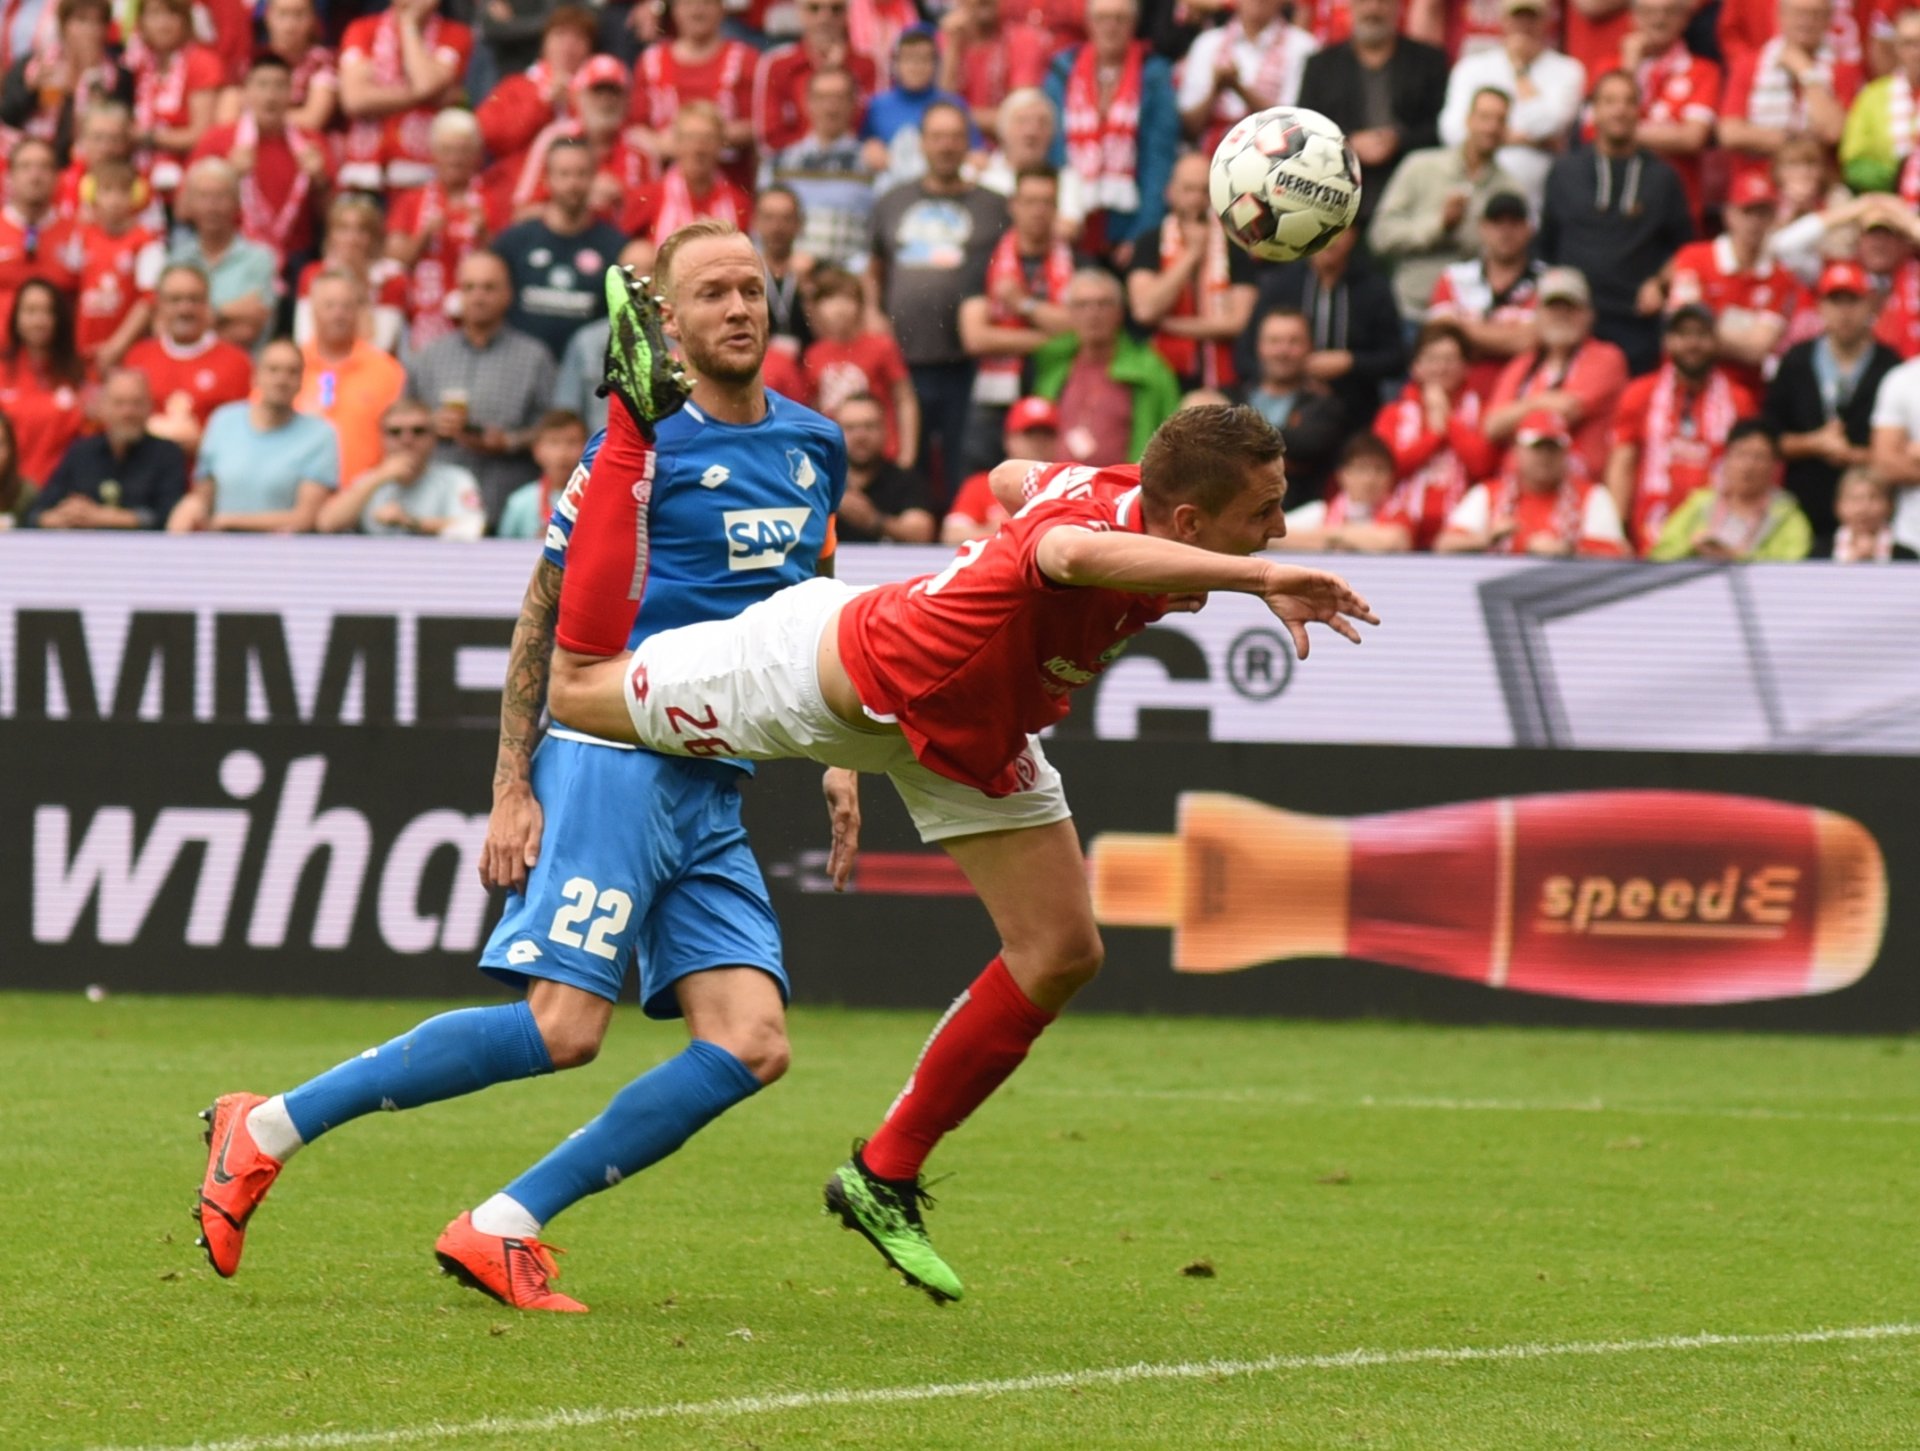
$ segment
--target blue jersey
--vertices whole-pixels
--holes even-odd
[[[835,423],[786,397],[769,391],[765,418],[743,427],[711,420],[690,403],[658,425],[654,480],[647,520],[646,581],[628,647],[659,631],[708,620],[729,618],[780,589],[813,577],[828,541],[832,517],[844,489],[847,465],[843,434]],[[591,438],[570,484],[555,503],[545,537],[545,558],[564,569],[581,495],[605,436],[604,429]]]

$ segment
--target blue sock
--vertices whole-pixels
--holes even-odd
[[[330,1129],[377,1109],[406,1109],[466,1094],[494,1084],[552,1072],[552,1063],[527,1001],[460,1010],[436,1016],[376,1049],[370,1049],[285,1094],[286,1110],[302,1140],[308,1143]]]
[[[577,1200],[607,1188],[674,1152],[693,1134],[725,1110],[755,1093],[761,1085],[751,1072],[727,1050],[695,1038],[684,1051],[620,1089],[603,1112],[514,1181],[503,1191],[543,1225]]]

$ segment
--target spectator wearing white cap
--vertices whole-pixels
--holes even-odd
[[[1610,448],[1613,414],[1628,379],[1627,360],[1618,347],[1593,336],[1593,310],[1586,278],[1570,267],[1549,268],[1539,281],[1538,344],[1513,359],[1503,371],[1489,400],[1484,425],[1487,436],[1499,443],[1513,439],[1524,418],[1542,409],[1559,415],[1574,437],[1574,448],[1586,470],[1596,478],[1603,472]]]
[[[1520,183],[1496,161],[1496,153],[1508,129],[1511,106],[1506,92],[1485,87],[1472,94],[1463,134],[1452,143],[1411,153],[1391,176],[1369,227],[1368,240],[1375,255],[1392,264],[1395,300],[1402,318],[1412,325],[1424,319],[1436,282],[1449,265],[1473,258],[1479,250],[1478,222],[1493,197],[1518,191]]]
[[[1624,531],[1611,495],[1584,468],[1559,412],[1543,408],[1528,414],[1522,421],[1506,466],[1496,479],[1471,487],[1450,516],[1435,546],[1437,552],[1521,554],[1551,558],[1582,557],[1619,557],[1627,552]]]
[[[1470,129],[1469,114],[1481,91],[1494,90],[1512,99],[1496,159],[1501,169],[1512,177],[1535,210],[1542,204],[1547,173],[1579,111],[1587,89],[1587,74],[1580,62],[1550,47],[1546,0],[1502,0],[1500,43],[1462,54],[1451,69],[1446,99],[1438,123],[1441,142],[1448,146],[1462,145]]]

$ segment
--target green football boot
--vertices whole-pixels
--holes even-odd
[[[934,1203],[920,1182],[902,1183],[880,1179],[866,1168],[856,1143],[853,1156],[829,1176],[824,1189],[826,1211],[866,1237],[910,1286],[921,1289],[938,1304],[960,1300],[963,1292],[959,1278],[932,1247],[920,1211]]]
[[[653,441],[656,425],[685,404],[692,385],[684,366],[673,355],[662,328],[661,298],[652,291],[652,278],[636,277],[629,267],[610,266],[604,282],[610,325],[604,368],[604,379],[597,392],[620,402],[649,443]]]

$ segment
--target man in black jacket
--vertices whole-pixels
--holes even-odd
[[[1900,363],[1899,355],[1873,337],[1875,307],[1870,279],[1855,261],[1834,261],[1825,266],[1817,287],[1824,334],[1794,346],[1784,356],[1765,396],[1764,415],[1776,431],[1786,460],[1785,487],[1797,498],[1817,537],[1831,536],[1836,526],[1835,492],[1844,470],[1869,463],[1872,413],[1882,378]]]
[[[71,445],[42,488],[29,515],[28,525],[49,529],[159,529],[188,488],[186,454],[174,443],[149,435],[146,424],[153,410],[151,394],[145,374],[122,368],[110,373],[103,387],[100,407],[105,428],[102,433],[79,438]]]
[[[1364,425],[1380,407],[1383,382],[1405,373],[1404,332],[1388,280],[1354,255],[1361,228],[1349,228],[1308,259],[1260,269],[1260,286],[1254,315],[1259,318],[1279,308],[1304,314],[1312,335],[1306,375],[1340,401],[1347,419]],[[1235,370],[1241,378],[1261,377],[1256,332],[1250,328],[1236,343]]]
[[[1398,163],[1408,152],[1439,145],[1437,122],[1445,100],[1450,66],[1442,50],[1400,35],[1401,0],[1351,0],[1352,32],[1350,39],[1323,49],[1307,60],[1297,104],[1322,113],[1346,132],[1363,167],[1364,184],[1358,225],[1365,226]]]

